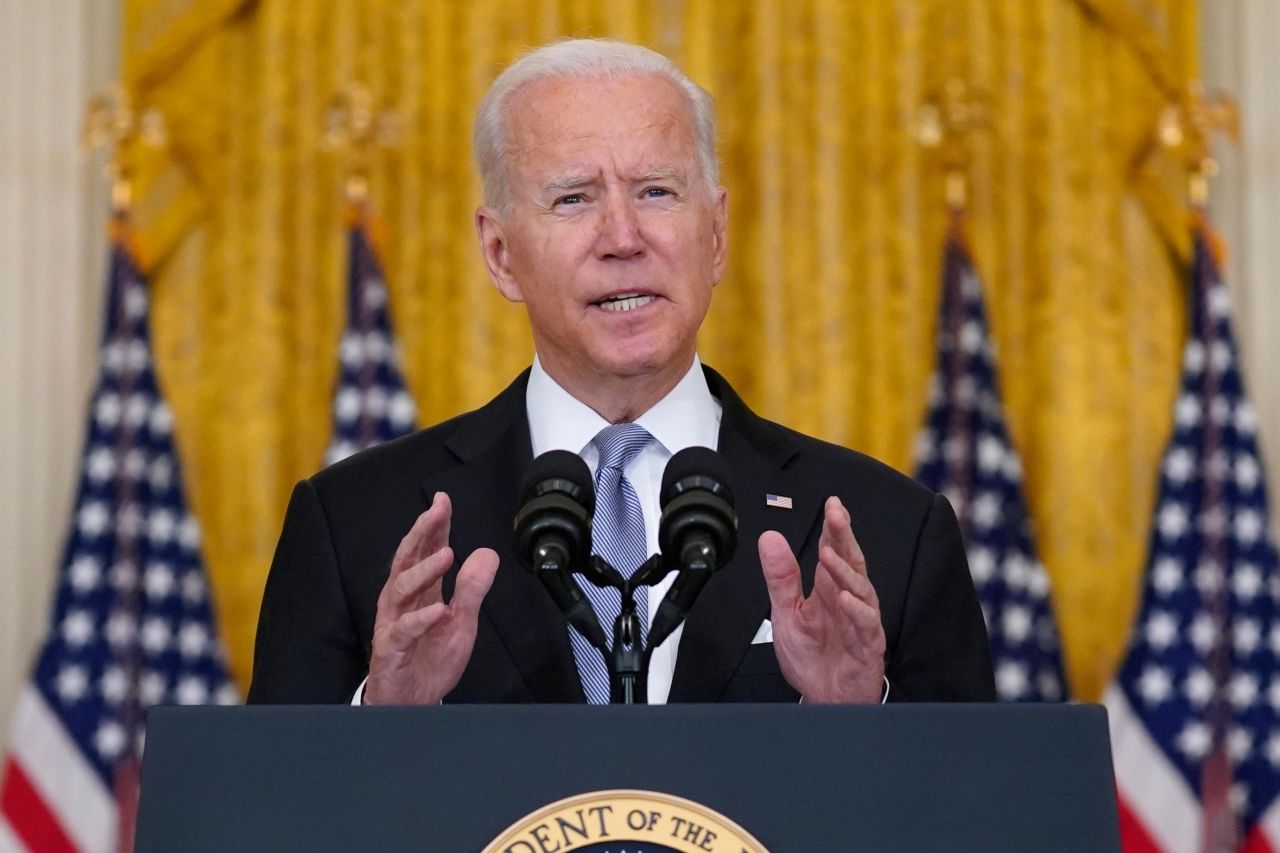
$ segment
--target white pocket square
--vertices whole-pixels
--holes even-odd
[[[767,643],[773,643],[772,625],[770,619],[765,619],[761,624],[751,641],[751,645]]]

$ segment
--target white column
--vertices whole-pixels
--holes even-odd
[[[1211,0],[1201,3],[1202,64],[1207,89],[1221,89],[1239,100],[1242,117],[1242,137],[1238,147],[1220,139],[1214,150],[1223,170],[1212,186],[1212,214],[1229,247],[1225,274],[1235,297],[1236,323],[1244,354],[1246,381],[1259,413],[1262,446],[1270,490],[1272,533],[1280,540],[1280,352],[1280,90],[1280,4],[1273,0]]]
[[[0,750],[7,744],[14,700],[31,667],[35,650],[48,628],[51,596],[66,533],[83,435],[85,406],[94,372],[105,267],[105,210],[108,198],[95,167],[79,152],[81,116],[89,97],[117,75],[120,0],[3,0],[0,4]]]

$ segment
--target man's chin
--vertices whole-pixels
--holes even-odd
[[[557,379],[562,375],[571,384],[585,383],[589,384],[641,380],[647,377],[660,380],[673,374],[683,375],[693,360],[694,348],[692,344],[676,340],[673,334],[651,334],[620,336],[595,336],[575,351],[547,346],[538,347],[544,367]]]
[[[685,371],[692,360],[693,349],[672,347],[669,343],[657,346],[652,342],[630,341],[602,345],[592,361],[601,375],[623,378],[633,378],[668,373],[674,370]]]

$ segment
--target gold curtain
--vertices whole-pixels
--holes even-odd
[[[159,108],[168,120],[168,148],[139,158],[138,241],[155,289],[156,343],[161,374],[176,411],[189,493],[205,529],[205,550],[234,672],[245,684],[260,594],[291,485],[319,467],[330,426],[329,403],[344,302],[343,162],[323,145],[326,106],[345,85],[360,80],[398,119],[398,144],[373,154],[370,195],[387,225],[383,253],[410,384],[426,424],[482,403],[528,362],[532,350],[523,313],[492,291],[480,263],[471,217],[480,194],[467,149],[472,111],[495,72],[529,46],[563,36],[610,36],[643,43],[671,56],[714,94],[719,108],[724,179],[731,196],[731,263],[699,345],[705,359],[726,373],[760,413],[908,469],[930,369],[944,219],[942,168],[910,132],[919,105],[953,76],[984,97],[989,123],[971,134],[969,233],[987,288],[1009,421],[1024,462],[1039,548],[1049,569],[1075,695],[1095,698],[1123,652],[1138,590],[1160,451],[1168,435],[1184,309],[1181,265],[1186,245],[1180,174],[1150,141],[1158,110],[1195,74],[1194,0],[578,0],[503,2],[496,0],[128,0],[125,27],[126,81],[141,103]]]

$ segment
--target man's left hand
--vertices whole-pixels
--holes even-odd
[[[785,679],[807,702],[824,703],[878,702],[882,696],[886,642],[876,593],[868,577],[865,559],[852,531],[849,513],[837,497],[826,501],[813,593],[805,599],[799,565],[786,539],[777,531],[765,531],[757,544],[772,607],[771,617],[775,652]]]

